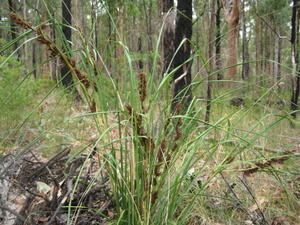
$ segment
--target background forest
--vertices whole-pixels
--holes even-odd
[[[300,225],[300,129],[298,97],[300,93],[300,37],[299,32],[300,0],[1,0],[0,21],[0,224],[129,224],[158,225],[162,224],[257,225]]]

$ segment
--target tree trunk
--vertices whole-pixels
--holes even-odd
[[[191,69],[192,61],[186,62],[191,56],[191,45],[190,43],[192,35],[192,0],[178,0],[177,13],[176,19],[175,38],[175,48],[177,52],[174,59],[174,68],[178,68],[174,74],[174,90],[172,104],[172,110],[175,111],[177,104],[180,103],[183,110],[187,109],[192,99],[191,84]],[[181,46],[182,40],[184,42]]]
[[[72,34],[70,26],[72,25],[71,3],[71,0],[63,0],[62,3],[62,13],[63,19],[62,23],[65,25],[62,28],[63,33],[65,37],[65,39],[63,43],[63,47],[66,53],[66,54],[70,56],[71,45],[68,43],[72,41]],[[71,72],[67,66],[62,66],[61,71],[62,83],[66,88],[70,88],[73,84],[73,80]]]
[[[279,35],[278,37],[276,35],[275,39],[274,50],[274,61],[277,63],[274,63],[274,82],[277,86],[277,87],[280,92],[281,87],[280,83],[279,85],[281,78],[281,53],[282,43],[282,39]],[[282,33],[281,32],[280,28],[279,28],[275,30],[278,34]]]
[[[175,19],[176,15],[174,10],[171,9],[175,6],[173,0],[162,0],[162,10],[164,17],[164,31],[162,39],[163,45],[163,75],[166,73],[170,72],[173,68],[172,69],[170,65],[174,52],[174,45],[175,25]],[[170,67],[169,71],[168,67]]]
[[[0,29],[0,38],[1,40],[4,36],[3,33],[3,29]],[[0,21],[2,21],[2,15],[0,15]],[[1,52],[0,54],[1,56]]]
[[[282,39],[280,38],[278,38],[278,51],[277,60],[278,64],[277,68],[278,66],[277,71],[277,81],[278,83],[281,79],[281,57],[282,43]]]
[[[246,22],[245,7],[245,0],[243,0],[242,4],[243,10],[243,20],[242,37],[242,78],[243,80],[247,80],[249,77],[250,68],[249,65],[248,60],[249,62],[249,55],[248,44],[249,42],[247,38]]]
[[[117,29],[116,36],[117,40],[125,45],[126,45],[125,40],[126,39],[125,35],[126,27],[125,29],[125,24],[126,18],[125,20],[126,10],[125,12],[126,8],[124,5],[120,5],[119,8],[117,15]],[[119,71],[117,71],[118,76],[118,80],[120,84],[124,84],[125,79],[126,79],[123,73],[122,67],[123,69],[126,63],[124,58],[125,52],[124,48],[122,45],[118,44],[116,46],[117,62],[119,63],[119,67],[115,68]]]
[[[261,48],[260,46],[261,51],[261,55],[263,59],[266,59],[267,53],[267,48],[269,47],[267,42],[268,36],[267,31],[268,33],[268,27],[262,25],[261,30],[262,30],[261,35]],[[263,60],[261,61],[262,65],[261,84],[261,86],[263,86],[265,85],[267,69],[267,60]]]
[[[43,75],[39,77],[41,78],[48,79],[52,79],[49,77],[49,73],[51,77],[50,64],[48,61],[46,64],[46,60],[47,62],[49,58],[49,51],[47,51],[47,47],[43,45],[38,48],[40,56],[41,62],[39,63],[43,64],[40,66],[40,75]],[[47,11],[43,11],[42,16],[42,21],[46,21],[49,19]],[[49,27],[45,27],[43,32],[48,35],[49,33]]]
[[[108,61],[107,65],[108,64],[109,71],[113,70],[112,69],[112,59],[115,58],[116,58],[116,49],[115,44],[110,44],[112,45],[107,45],[108,59],[107,59]],[[110,43],[114,43],[114,42],[116,39],[113,31],[112,26],[111,18],[109,16],[108,18],[108,39]]]
[[[272,30],[273,29],[269,27],[268,26],[266,35],[267,37],[267,42],[265,46],[266,51],[266,55],[265,58],[268,59],[274,60],[274,51],[271,50],[274,48],[274,34]],[[273,70],[273,62],[271,62],[267,60],[265,60],[267,68],[266,69],[267,74],[266,79],[267,80],[269,85],[272,86],[273,86],[274,71]],[[272,26],[272,23],[270,23],[270,26]]]
[[[60,80],[58,78],[59,75],[58,74],[58,63],[59,65],[58,59],[56,56],[51,63],[50,62],[51,66],[50,72],[51,70],[51,76],[52,80],[56,81]],[[56,34],[55,25],[53,24],[51,24],[50,31],[50,35],[52,39],[52,40],[56,40]],[[55,13],[53,10],[52,12],[52,16],[54,19],[55,15]]]
[[[256,56],[255,54],[256,62],[256,73],[257,81],[260,81],[260,79],[262,71],[261,53],[261,22],[259,17],[257,16],[256,15],[255,28],[255,39],[256,45],[255,43],[255,48]]]
[[[293,0],[292,17],[291,21],[292,27],[291,35],[292,53],[293,74],[292,83],[291,109],[292,113],[291,114],[293,118],[296,118],[296,110],[298,110],[298,100],[300,89],[300,81],[299,60],[299,53],[298,55],[299,39],[299,0]]]
[[[14,24],[14,23],[11,19],[10,26],[11,39],[14,40],[17,38],[18,29],[17,28]],[[17,13],[16,12],[16,6],[14,0],[8,0],[9,10],[11,12]],[[15,51],[18,47],[18,42],[15,42],[13,46],[13,48]],[[17,51],[17,56],[20,60],[20,53],[21,52]]]
[[[83,48],[83,44],[85,37],[86,32],[85,27],[85,19],[86,15],[82,12],[85,10],[86,6],[82,0],[73,0],[72,3],[72,11],[73,15],[75,15],[72,19],[72,24],[80,29],[78,32],[74,32],[72,35],[72,41],[73,45],[72,45],[74,50],[80,52],[82,52]],[[74,54],[73,57],[76,61],[80,60],[80,54]]]
[[[37,70],[36,66],[37,68],[36,52],[37,51],[36,48],[37,43],[33,42],[32,45],[32,65],[34,69],[33,73],[35,80],[37,77]]]
[[[280,38],[276,36],[274,42],[274,48],[273,50],[274,54],[273,52],[274,57],[273,70],[273,74],[274,72],[273,78],[274,84],[276,84],[278,80],[278,69],[279,63],[278,65],[279,51],[279,42]]]
[[[22,54],[22,61],[24,62],[25,72],[27,73],[30,67],[30,58],[28,53],[29,53],[28,47],[28,43],[26,43],[25,45],[24,43],[22,50],[23,50],[21,56]],[[22,1],[23,11],[23,17],[26,22],[27,19],[27,13],[26,0],[24,0]],[[24,42],[26,42],[27,38],[26,36],[24,39]],[[27,31],[25,30],[27,29],[23,29],[23,32]]]
[[[220,0],[216,0],[217,2],[216,19],[215,18],[216,26],[216,35],[215,40],[216,38],[215,45],[215,62],[217,73],[217,80],[223,80],[223,75],[221,71],[220,71],[222,66],[221,57],[221,7],[222,9]]]
[[[232,0],[227,8],[224,0],[223,0],[224,16],[229,29],[227,48],[227,62],[226,66],[230,67],[232,67],[227,70],[228,79],[232,81],[234,81],[238,72],[237,64],[238,62],[238,28],[240,13],[240,0]]]
[[[143,7],[145,15],[145,19],[147,35],[148,50],[149,52],[153,50],[152,43],[152,1],[148,1],[149,7],[148,9],[146,2],[143,0]]]
[[[211,107],[212,91],[212,85],[211,81],[212,79],[211,75],[214,70],[214,61],[213,52],[214,42],[213,40],[215,36],[214,34],[216,29],[215,28],[216,24],[215,19],[216,21],[215,13],[216,15],[216,6],[215,1],[212,1],[211,4],[210,19],[209,32],[208,37],[208,41],[209,45],[208,50],[209,68],[207,82],[207,100],[206,109],[205,122],[209,124]]]

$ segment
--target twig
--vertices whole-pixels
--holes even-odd
[[[54,187],[52,195],[51,209],[54,210],[57,205],[58,196],[58,192],[60,187],[59,183],[49,168],[47,168],[52,180],[54,184]]]
[[[220,173],[221,176],[224,181],[228,187],[228,188],[235,198],[237,200],[239,208],[240,209],[246,213],[246,214],[250,216],[250,214],[247,210],[243,205],[242,202],[234,191],[232,187],[228,182],[222,173]]]
[[[67,184],[68,188],[68,192],[65,194],[57,208],[50,220],[46,223],[46,225],[50,225],[53,224],[54,221],[57,215],[60,211],[61,207],[66,201],[68,197],[72,190],[72,180],[69,180]]]
[[[30,149],[28,150],[29,152],[36,161],[39,162],[40,161],[34,152]],[[23,158],[23,160],[24,160],[24,159]]]
[[[264,223],[268,225],[269,225],[269,224],[265,218],[264,214],[260,208],[260,207],[253,193],[252,192],[250,187],[246,180],[244,180],[240,178],[239,179],[246,188],[252,198],[256,205],[260,215],[262,218]],[[245,175],[244,178],[245,179],[246,179]],[[254,221],[253,221],[254,223],[256,222]]]
[[[261,146],[256,145],[252,147],[257,150],[262,150],[274,153],[282,154],[286,154],[286,151],[279,149],[274,149]]]
[[[7,181],[13,184],[14,185],[15,185],[22,190],[23,190],[36,197],[42,198],[43,199],[48,203],[50,203],[50,200],[46,197],[48,196],[44,196],[39,194],[32,191],[28,188],[27,187],[23,187],[23,186],[16,182],[14,182],[11,180],[4,177],[0,177],[0,181],[2,179]]]

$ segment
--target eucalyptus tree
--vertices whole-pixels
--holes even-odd
[[[299,14],[299,0],[293,0],[292,14],[291,23],[292,28],[291,35],[292,55],[293,70],[294,76],[292,84],[292,89],[291,106],[292,114],[293,118],[296,118],[296,110],[298,110],[298,101],[300,90],[300,77],[299,56],[299,23],[300,19]]]
[[[224,17],[226,22],[228,26],[228,31],[227,56],[227,61],[226,65],[230,68],[227,70],[228,78],[231,80],[235,80],[236,76],[238,72],[237,64],[238,62],[238,34],[239,30],[238,28],[240,17],[240,0],[234,0],[230,1],[226,0],[223,0]]]
[[[65,37],[63,40],[63,46],[65,51],[67,55],[70,55],[71,44],[70,44],[72,40],[72,31],[70,26],[72,25],[72,19],[71,4],[71,0],[62,0],[62,16],[63,20],[62,22],[63,24],[62,31]],[[62,84],[67,88],[71,87],[73,83],[73,80],[71,72],[68,67],[65,65],[61,67],[61,70]]]
[[[250,36],[247,32],[247,26],[248,20],[246,12],[246,7],[247,7],[246,3],[249,3],[245,0],[242,0],[242,79],[245,80],[249,78],[250,72],[250,66],[248,62],[249,60],[249,43],[250,39],[249,36]]]
[[[162,10],[162,12],[164,16],[164,32],[162,40],[163,48],[163,67],[164,65],[163,74],[168,71],[168,67],[170,67],[171,60],[173,56],[174,52],[174,48],[175,22],[175,16],[176,16],[174,8],[174,1],[172,0],[161,0]],[[171,67],[169,71],[173,70],[172,69]]]
[[[269,78],[275,82],[279,83],[282,77],[281,74],[281,63],[282,57],[281,57],[283,45],[283,41],[286,35],[287,25],[290,19],[289,0],[266,0],[262,1],[257,1],[256,5],[253,5],[257,20],[257,32],[256,33],[257,39],[256,43],[257,47],[258,52],[259,51],[257,59],[265,58],[271,60],[259,60],[260,65],[258,65],[259,74],[263,73],[265,74],[269,74]],[[262,79],[267,79],[267,76]]]
[[[176,50],[173,67],[177,69],[174,75],[174,88],[172,105],[171,107],[174,112],[178,103],[180,103],[183,109],[186,109],[190,103],[192,99],[191,82],[191,68],[192,64],[191,55],[191,43],[190,43],[192,36],[192,26],[193,4],[193,0],[178,0],[176,19],[175,38],[175,52]]]
[[[221,57],[221,9],[222,7],[221,0],[216,0],[216,4],[215,21],[215,30],[216,28],[215,37],[215,65],[217,72],[217,80],[221,80],[223,79],[223,75],[221,71],[220,70],[222,66]]]
[[[208,43],[208,51],[209,67],[207,85],[207,102],[206,107],[205,122],[209,124],[211,107],[212,91],[212,82],[211,84],[212,76],[212,72],[214,71],[215,67],[213,60],[214,56],[213,57],[214,44],[216,47],[217,43],[215,44],[213,43],[219,41],[217,40],[214,41],[216,29],[216,16],[215,18],[216,10],[216,1],[211,1],[210,4],[210,22],[209,26]]]
[[[18,32],[18,28],[15,26],[13,21],[11,21],[10,27],[11,39],[15,41],[17,37]],[[17,9],[17,2],[13,0],[8,0],[9,11],[15,13],[16,13]],[[18,42],[16,41],[15,42],[13,46],[14,50],[17,50],[18,48]],[[20,51],[17,51],[18,58],[20,58]]]

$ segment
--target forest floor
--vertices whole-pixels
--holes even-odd
[[[94,178],[97,171],[92,165],[94,164],[93,159],[89,160],[88,170],[80,172],[80,168],[85,160],[83,155],[68,162],[70,149],[66,149],[49,159],[43,158],[29,148],[20,155],[17,148],[14,153],[6,154],[1,160],[1,173],[3,177],[0,182],[1,200],[1,204],[0,208],[2,211],[0,224],[6,225],[15,224],[66,224],[71,221],[74,224],[107,224],[109,216],[113,216],[114,207],[110,189],[108,183],[108,177],[104,176],[96,181],[97,185],[89,187],[90,182]],[[72,211],[73,217],[68,222],[68,213],[69,204],[73,206]],[[78,177],[79,184],[74,181],[74,177]],[[77,191],[73,192],[75,186],[77,187]],[[70,197],[73,200],[69,203]],[[84,205],[80,207],[76,206]]]

